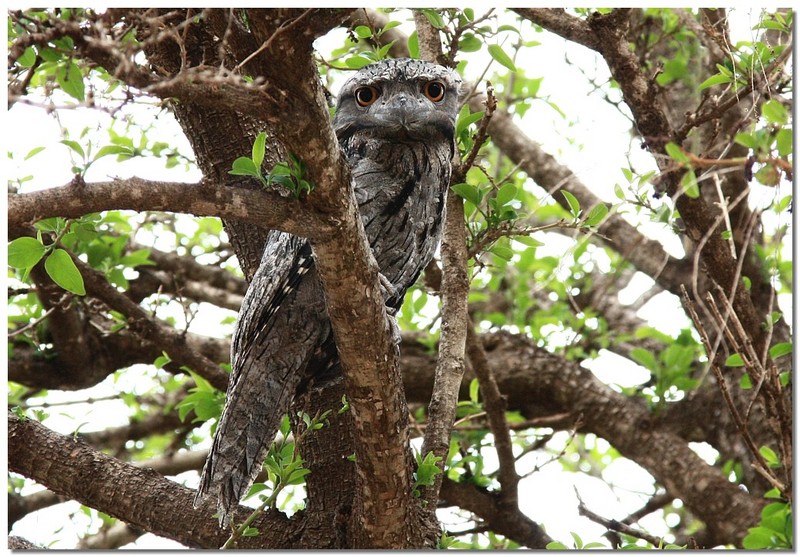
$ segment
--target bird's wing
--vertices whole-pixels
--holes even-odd
[[[261,263],[246,293],[232,342],[232,371],[225,405],[209,455],[206,461],[195,501],[209,495],[216,496],[221,524],[227,525],[229,511],[246,493],[260,470],[264,457],[310,359],[329,331],[322,292],[316,277],[310,246],[306,239],[275,231],[270,234]]]

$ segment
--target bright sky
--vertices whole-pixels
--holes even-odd
[[[547,33],[525,36],[540,41],[541,45],[527,50],[517,63],[532,77],[545,77],[539,95],[556,103],[569,117],[565,119],[543,101],[534,104],[521,124],[528,134],[566,165],[599,196],[609,202],[615,201],[614,184],[625,182],[620,168],[632,163],[638,172],[656,168],[653,161],[630,133],[630,122],[597,94],[593,94],[578,68],[604,82],[609,72],[590,51]],[[10,180],[32,175],[33,179],[25,185],[25,191],[63,185],[71,179],[70,150],[59,143],[62,125],[76,138],[85,126],[91,134],[105,140],[109,126],[123,134],[125,116],[142,125],[157,116],[158,120],[149,137],[170,143],[185,153],[192,152],[172,116],[158,111],[155,101],[151,110],[128,106],[122,109],[113,123],[106,113],[87,109],[57,111],[59,122],[40,107],[17,103],[6,116],[3,128],[14,132],[2,134],[13,157],[6,161],[5,172]],[[603,528],[577,514],[576,490],[590,509],[609,518],[621,518],[641,507],[651,494],[652,477],[635,464],[620,457],[603,472],[604,482],[581,473],[565,473],[558,463],[548,464],[521,483],[521,507],[532,519],[544,525],[552,537],[570,545],[570,531],[579,532],[584,541],[602,541]],[[90,519],[78,512],[72,525],[64,518],[78,507],[76,503],[66,503],[29,516],[16,523],[11,533],[41,544],[56,539],[53,548],[74,548],[78,533],[84,530]],[[68,435],[80,425],[83,432],[128,422],[124,410],[120,413],[119,404],[111,401],[55,408],[45,425]],[[160,159],[138,159],[118,164],[111,156],[97,162],[85,176],[88,182],[135,175],[144,178],[194,182],[200,178],[199,170],[178,168],[166,171]],[[625,359],[607,352],[587,366],[603,381],[629,387],[647,379],[647,372]],[[657,319],[663,331],[666,314],[675,333],[688,324],[673,296],[660,296],[645,305],[639,314],[646,319]],[[77,400],[102,397],[117,389],[137,393],[148,389],[128,373],[112,386],[110,379],[89,390],[51,395],[50,400]],[[732,11],[732,29],[739,37],[749,37],[759,12],[753,8],[743,8]],[[223,336],[231,331],[219,327],[219,311],[206,308],[207,320],[197,318],[190,329],[200,334]],[[666,249],[678,257],[682,254],[681,242],[658,225],[639,222],[640,230],[663,241]],[[468,53],[467,79],[476,80],[491,59],[484,53]],[[653,283],[640,273],[625,293],[628,303],[634,300]],[[179,547],[176,543],[146,535],[133,547],[162,548]],[[317,45],[322,53],[341,44],[344,31],[337,31]],[[653,534],[662,535],[658,522],[652,516],[640,523]],[[558,451],[567,443],[567,434],[558,434],[548,445]],[[549,457],[541,454],[527,456],[523,465],[544,464]],[[554,254],[563,254],[565,247],[551,236],[547,239]],[[22,159],[31,149],[46,144],[48,149],[26,161]],[[181,475],[189,487],[196,485],[196,473]],[[711,459],[713,452],[698,446],[698,452]],[[783,306],[791,312],[790,299],[781,299]],[[487,466],[492,467],[493,455],[486,453]],[[771,199],[776,193],[775,189],[763,193]],[[413,30],[412,24],[403,24],[406,32]],[[446,524],[453,518],[441,513]],[[171,238],[164,238],[163,244],[169,247]],[[477,15],[485,9],[474,5]],[[789,193],[787,184],[779,195]]]

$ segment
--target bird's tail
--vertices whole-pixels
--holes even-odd
[[[298,387],[307,375],[310,361],[319,357],[319,349],[332,334],[325,310],[324,294],[314,271],[310,245],[305,239],[273,231],[259,268],[245,296],[231,343],[231,359],[232,371],[228,387],[227,398],[209,454],[205,463],[195,501],[195,507],[204,497],[216,498],[220,524],[228,527],[231,511],[246,494],[259,472],[269,447]]]
[[[230,397],[224,408],[212,445],[204,466],[194,504],[197,508],[202,499],[210,497],[216,500],[220,526],[227,528],[230,523],[232,510],[246,494],[260,471],[265,457],[277,431],[282,417],[286,412],[301,376],[300,371],[296,370],[284,370],[285,383],[278,385],[266,380],[262,385],[270,383],[269,388],[260,388],[258,384],[250,383],[249,389],[240,390],[235,397]]]

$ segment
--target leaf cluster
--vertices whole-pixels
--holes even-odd
[[[229,173],[230,175],[251,176],[257,178],[266,189],[275,185],[279,186],[290,192],[294,197],[299,199],[301,195],[311,193],[315,186],[305,178],[306,172],[306,165],[297,155],[290,153],[287,161],[281,161],[275,164],[270,172],[265,177],[261,169],[265,154],[266,136],[265,132],[260,132],[257,136],[252,148],[252,157],[240,157],[235,160]]]

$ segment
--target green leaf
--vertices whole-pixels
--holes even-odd
[[[777,344],[773,346],[769,349],[769,354],[771,358],[776,359],[780,357],[792,353],[792,343],[788,342],[783,342]]]
[[[678,162],[687,164],[690,162],[689,158],[680,146],[673,142],[670,142],[665,145],[665,150],[668,155],[674,160]]]
[[[25,155],[24,160],[28,160],[37,154],[45,149],[45,146],[39,146],[32,149]]]
[[[497,245],[493,245],[488,251],[499,257],[504,260],[509,261],[514,257],[514,251],[510,248],[503,246]]]
[[[629,168],[625,167],[621,167],[621,171],[625,177],[627,181],[632,183],[634,178],[634,176],[633,171]]]
[[[592,208],[589,213],[585,219],[584,224],[588,226],[595,226],[601,223],[605,218],[609,211],[608,207],[604,204],[601,203]]]
[[[573,538],[575,544],[575,548],[577,549],[581,549],[583,548],[583,544],[582,540],[578,534],[574,532],[570,532]]]
[[[754,134],[750,133],[740,132],[735,135],[735,142],[739,144],[754,150],[758,147],[758,141]]]
[[[694,199],[699,198],[700,192],[697,180],[695,174],[693,170],[688,170],[684,175],[681,180],[681,185],[685,194],[689,197]]]
[[[761,514],[762,518],[766,518],[778,513],[783,512],[785,513],[788,509],[786,508],[788,507],[787,503],[779,502],[771,503],[763,507]]]
[[[46,251],[46,249],[42,242],[35,238],[25,236],[16,239],[9,243],[7,257],[9,266],[21,269],[32,267],[40,261]]]
[[[22,55],[18,57],[16,63],[20,66],[26,68],[32,67],[35,62],[36,58],[36,53],[32,47],[27,47],[24,51]]]
[[[566,545],[561,542],[557,541],[551,541],[546,545],[546,549],[553,550],[565,550],[569,549]]]
[[[740,354],[736,353],[728,356],[725,362],[725,367],[744,367],[744,362]]]
[[[68,252],[62,249],[56,249],[49,255],[45,261],[45,269],[53,281],[66,290],[79,295],[85,295],[86,293],[83,279],[79,271]]]
[[[469,391],[469,398],[473,403],[477,404],[479,400],[479,382],[477,378],[470,380]]]
[[[346,59],[345,64],[350,68],[355,69],[359,69],[364,67],[374,62],[373,61],[360,55],[356,55]]]
[[[119,145],[106,145],[101,148],[98,151],[94,156],[93,160],[97,160],[105,156],[112,155],[123,155],[132,158],[136,154],[135,150],[125,146]]]
[[[458,136],[472,124],[481,120],[484,115],[484,111],[470,112],[468,105],[465,105],[462,109],[456,123],[456,135]]]
[[[419,59],[420,55],[419,50],[419,43],[417,31],[415,29],[409,36],[407,42],[407,47],[409,52],[409,56],[414,59]]]
[[[491,56],[494,59],[502,65],[513,72],[516,72],[517,70],[512,59],[506,54],[502,47],[496,44],[488,45],[488,51]]]
[[[372,30],[368,26],[362,25],[358,25],[353,31],[356,36],[360,39],[366,39],[371,38],[373,34]]]
[[[125,290],[129,289],[129,281],[125,277],[122,269],[118,268],[114,268],[106,273],[106,277],[107,277],[110,283]]]
[[[767,446],[763,446],[759,448],[759,452],[764,459],[770,467],[780,467],[781,464],[777,454],[773,450]]]
[[[260,176],[259,168],[255,164],[253,160],[247,157],[239,157],[232,163],[232,168],[228,174],[237,175],[256,176]]]
[[[392,29],[399,26],[402,23],[399,21],[388,21],[380,30],[380,34],[384,34],[383,33]]]
[[[306,468],[299,468],[294,470],[290,473],[285,481],[286,485],[298,485],[303,483],[305,476],[312,472]]]
[[[630,354],[631,358],[636,362],[649,370],[654,372],[658,371],[658,364],[655,356],[652,351],[639,347],[631,349]]]
[[[780,125],[784,125],[788,122],[789,114],[787,109],[779,102],[773,99],[764,103],[761,108],[762,115],[768,122]]]
[[[778,488],[773,488],[769,490],[764,494],[764,498],[780,499],[784,498],[783,497]]]
[[[575,196],[569,192],[565,190],[560,190],[563,196],[568,203],[570,212],[574,218],[578,218],[580,214],[581,210],[579,202]]]
[[[753,387],[752,382],[748,373],[744,373],[740,379],[739,384],[740,388],[744,390],[748,390],[752,388]]]
[[[477,206],[480,203],[482,196],[477,186],[465,183],[460,183],[458,184],[454,184],[451,188],[456,194]]]
[[[511,202],[515,197],[517,193],[517,189],[515,185],[510,183],[505,183],[499,190],[495,198],[496,203],[499,208]]]
[[[85,98],[85,93],[83,77],[77,64],[73,61],[70,61],[57,69],[56,74],[56,80],[60,87],[68,94],[82,103]]]
[[[162,369],[166,365],[172,361],[168,354],[162,351],[162,355],[158,357],[154,360],[153,365],[158,369]]]
[[[84,150],[80,144],[77,141],[65,139],[60,141],[63,144],[67,146],[72,150],[78,154],[84,160],[86,157]]]
[[[710,77],[700,84],[699,90],[703,90],[709,88],[713,86],[732,82],[733,80],[731,76],[726,75],[719,73],[721,74],[716,74]]]
[[[40,46],[39,53],[40,57],[46,62],[58,62],[65,56],[60,52],[51,48],[41,48]]]
[[[192,422],[204,422],[212,418],[218,418],[221,412],[222,404],[220,397],[215,393],[202,390],[199,390],[186,396],[177,406],[179,413],[179,417],[183,422],[190,411],[194,411],[196,417]]]
[[[782,128],[775,134],[775,143],[779,156],[786,157],[793,153],[793,145],[792,128]]]
[[[260,168],[264,158],[265,153],[266,133],[261,131],[257,136],[252,148],[252,161],[256,168]]]
[[[716,67],[720,72],[721,74],[726,76],[731,77],[733,76],[733,72],[729,68],[724,65],[718,63],[714,65],[716,66]]]
[[[482,41],[473,34],[469,33],[465,33],[459,42],[459,50],[462,52],[475,52],[481,49],[483,45]]]
[[[436,10],[432,9],[422,9],[422,12],[428,20],[433,27],[437,29],[441,29],[445,27],[445,23],[443,17]]]
[[[375,58],[378,60],[382,60],[386,59],[389,51],[397,40],[394,40],[386,44],[378,49],[375,53]]]
[[[442,473],[442,469],[438,466],[438,462],[443,458],[435,456],[431,450],[423,459],[420,455],[417,455],[417,462],[418,466],[416,471],[414,474],[414,488],[421,486],[428,486],[433,484],[435,476]]]
[[[544,243],[530,236],[517,236],[513,238],[519,242],[527,246],[532,247],[539,247],[545,245]]]
[[[135,267],[147,265],[155,265],[154,261],[150,259],[151,250],[147,248],[144,248],[132,251],[121,257],[119,262],[124,265]]]
[[[754,528],[749,528],[748,533],[742,541],[742,547],[745,549],[764,549],[774,547],[775,541],[773,540],[774,534],[771,530],[763,527],[758,527]]]

